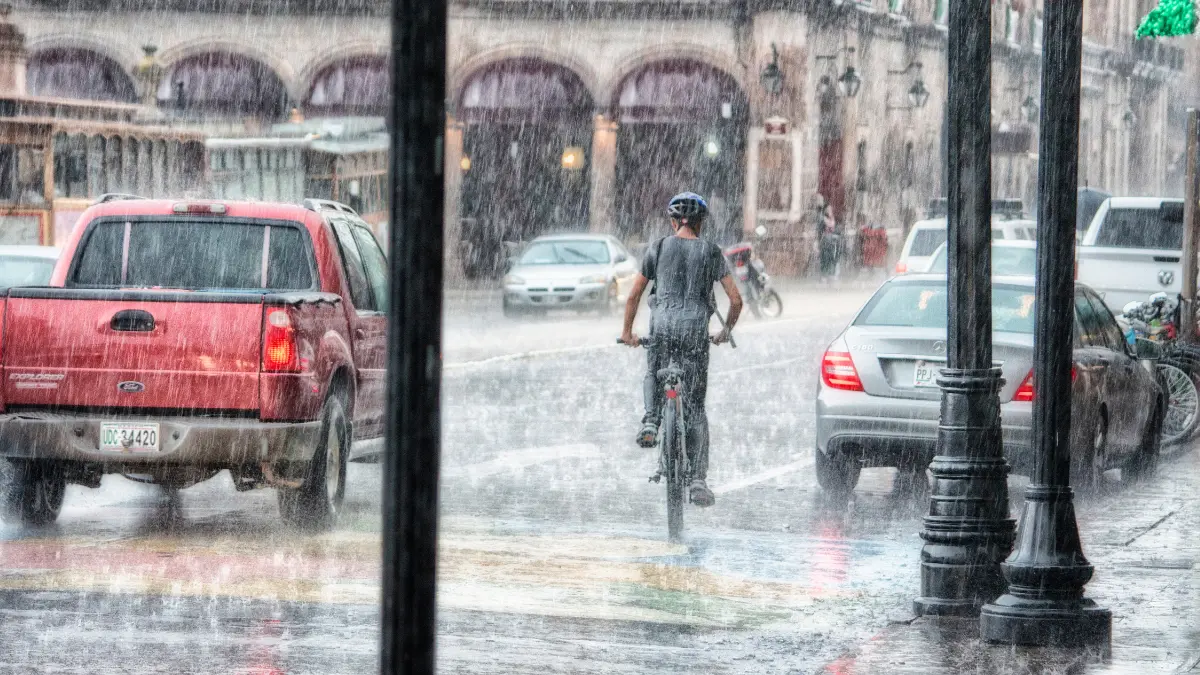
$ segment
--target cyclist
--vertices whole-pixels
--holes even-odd
[[[720,247],[699,237],[708,208],[705,200],[697,194],[685,192],[671,198],[667,209],[674,235],[662,238],[650,245],[626,304],[622,341],[631,347],[640,344],[632,329],[643,292],[650,281],[655,283],[650,295],[651,320],[650,333],[655,343],[648,348],[648,369],[644,381],[645,414],[637,438],[638,446],[648,448],[656,445],[664,394],[655,375],[673,359],[684,371],[684,415],[691,472],[690,499],[696,505],[706,507],[715,503],[715,496],[706,484],[709,444],[705,402],[710,339],[708,327],[715,308],[714,285],[720,283],[730,301],[729,315],[723,329],[710,340],[717,345],[727,341],[741,311],[742,299],[729,273]]]

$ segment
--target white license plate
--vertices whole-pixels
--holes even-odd
[[[919,388],[935,388],[938,386],[935,380],[938,372],[941,368],[939,364],[933,364],[922,361],[917,361],[914,371],[914,387]]]
[[[102,423],[100,434],[100,450],[131,452],[158,452],[160,448],[160,425],[156,423]]]

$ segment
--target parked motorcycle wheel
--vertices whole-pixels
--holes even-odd
[[[756,319],[762,318],[762,310],[760,304],[760,297],[753,287],[748,285],[745,287],[746,299],[745,304],[750,310],[753,315]]]
[[[774,290],[770,290],[764,295],[760,297],[758,304],[762,315],[772,319],[780,316],[782,312],[782,301],[778,293]]]
[[[1159,363],[1158,369],[1166,385],[1167,407],[1162,432],[1162,443],[1167,444],[1176,444],[1184,442],[1191,438],[1200,424],[1200,390],[1197,386],[1196,379],[1185,363],[1174,360],[1164,360]]]

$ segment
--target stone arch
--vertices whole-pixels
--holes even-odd
[[[46,47],[31,52],[27,61],[26,86],[29,95],[53,98],[80,99],[133,103],[138,100],[136,83],[120,63],[106,54],[80,47]]]
[[[452,93],[454,102],[460,101],[464,85],[482,71],[507,61],[538,61],[560,67],[572,73],[582,82],[593,102],[605,100],[597,96],[600,90],[598,78],[595,71],[589,64],[562,53],[549,50],[539,45],[527,44],[516,44],[486,51],[468,59],[451,70],[447,85],[447,91]]]
[[[683,62],[688,61],[704,64],[731,78],[743,95],[749,96],[744,68],[734,57],[699,45],[674,44],[653,47],[639,51],[618,63],[612,71],[612,77],[597,90],[596,100],[610,105],[614,103],[623,85],[629,77],[657,63],[669,61]]]
[[[208,114],[227,114],[274,119],[283,117],[292,101],[288,87],[280,75],[270,64],[238,51],[217,50],[201,51],[169,60],[157,94],[160,105],[193,112]]]
[[[160,50],[158,56],[159,63],[169,72],[178,62],[191,57],[213,53],[226,53],[240,56],[266,65],[285,86],[290,94],[295,91],[296,75],[295,70],[289,62],[278,55],[246,43],[217,39],[198,39],[171,45]]]
[[[320,72],[336,62],[350,58],[363,57],[367,56],[389,58],[390,52],[388,44],[369,41],[357,41],[326,50],[310,60],[297,71],[295,79],[298,87],[297,96],[301,97],[311,89],[314,79]]]
[[[337,114],[386,116],[390,99],[390,72],[388,55],[376,53],[351,53],[341,57],[327,60],[324,65],[314,70],[307,80],[304,92],[300,100],[306,114]]]
[[[26,45],[28,51],[31,55],[38,52],[51,49],[75,49],[91,51],[108,58],[120,64],[127,72],[142,56],[142,49],[134,44],[120,44],[95,36],[83,33],[51,33],[43,35],[30,36]]]

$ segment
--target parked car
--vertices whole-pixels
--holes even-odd
[[[512,317],[523,314],[542,313],[552,309],[564,309],[584,311],[595,310],[610,314],[628,294],[638,268],[635,261],[619,240],[612,236],[600,234],[560,234],[537,237],[516,257],[504,279],[503,308],[505,316]]]
[[[945,360],[947,297],[946,276],[926,274],[897,277],[883,284],[823,355],[817,395],[816,473],[820,485],[831,494],[846,494],[855,487],[862,467],[890,466],[921,474],[934,455],[942,394],[934,378]],[[1153,368],[1143,368],[1112,315],[1093,291],[1081,284],[1075,288],[1074,348],[1071,445],[1073,485],[1086,490],[1098,487],[1103,471],[1122,466],[1135,474],[1148,472],[1157,458],[1165,404],[1163,388]],[[993,288],[994,360],[1002,370],[1005,382],[1000,393],[1004,453],[1016,473],[1027,473],[1031,463],[1032,402],[1037,392],[1032,377],[1034,314],[1034,285],[1030,277],[996,277]]]
[[[13,475],[3,506],[8,522],[45,523],[57,519],[67,482],[98,488],[102,474],[122,473],[179,490],[229,469],[236,488],[277,487],[282,517],[299,526],[328,526],[334,522],[343,502],[347,461],[374,459],[381,455],[385,390],[387,260],[366,223],[345,205],[309,200],[302,206],[284,204],[130,199],[88,207],[67,242],[48,288],[11,288],[3,296],[4,345],[0,362],[5,373],[0,413],[0,456],[12,461]]]
[[[57,247],[18,245],[0,246],[0,288],[19,286],[36,286],[48,284],[60,252]]]
[[[1035,242],[1031,240],[1013,240],[999,239],[992,242],[992,271],[994,276],[1034,276],[1036,268],[1036,255]],[[929,273],[942,274],[946,273],[948,258],[947,244],[942,244],[933,255],[928,269]]]
[[[934,255],[940,246],[947,242],[947,220],[943,217],[915,222],[904,244],[895,269],[897,274],[929,272]],[[1020,240],[1031,241],[1036,239],[1036,221],[1014,218],[1004,214],[994,214],[992,224],[992,240]]]
[[[1103,201],[1077,250],[1077,279],[1095,289],[1112,312],[1119,313],[1127,303],[1143,300],[1159,291],[1174,295],[1181,292],[1183,219],[1183,200],[1152,197],[1114,197]]]

